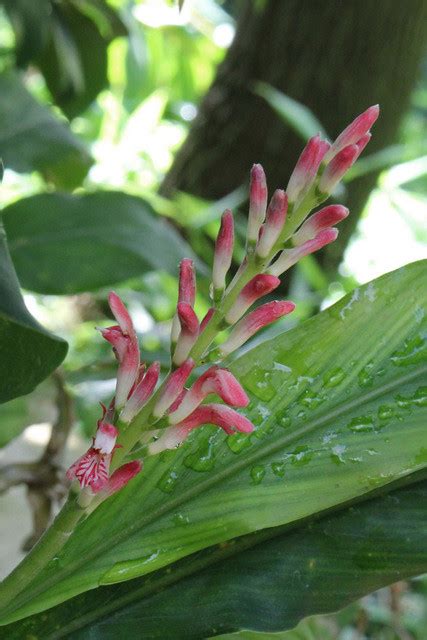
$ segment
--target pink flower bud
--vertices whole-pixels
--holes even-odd
[[[303,244],[307,241],[315,238],[321,230],[329,228],[338,223],[349,215],[349,210],[345,207],[341,205],[331,205],[321,209],[307,219],[304,223],[292,237],[292,241],[295,246],[299,246]]]
[[[108,299],[110,308],[124,335],[130,335],[135,334],[132,319],[120,297],[116,293],[112,291],[109,295]]]
[[[215,308],[211,307],[207,312],[202,320],[200,324],[200,333],[203,331],[208,324],[210,320],[215,312]]]
[[[290,177],[286,191],[290,202],[294,203],[305,194],[313,183],[318,171],[321,162],[330,146],[326,141],[322,140],[319,134],[310,139],[301,154],[298,160],[293,172]]]
[[[334,142],[325,157],[325,162],[330,162],[332,158],[344,148],[350,145],[357,144],[359,140],[363,138],[377,119],[379,115],[379,105],[375,105],[370,107],[360,115],[356,117],[354,121],[344,129]]]
[[[196,285],[194,267],[193,260],[186,258],[180,262],[179,286],[178,302],[185,302],[192,306],[194,306],[196,290]]]
[[[181,402],[175,410],[169,414],[169,423],[174,424],[181,422],[196,409],[209,394],[217,394],[227,405],[243,407],[249,403],[249,399],[242,387],[233,375],[228,370],[213,366],[206,371],[193,385],[190,390],[186,393]]]
[[[369,132],[363,136],[355,143],[358,148],[358,151],[357,158],[359,157],[369,142],[372,136]]]
[[[232,212],[227,209],[222,216],[220,229],[216,241],[213,266],[213,283],[214,289],[221,291],[225,288],[226,276],[231,264],[234,244],[234,224]]]
[[[261,164],[254,164],[251,171],[250,182],[250,196],[247,237],[249,243],[255,243],[258,237],[260,227],[265,218],[267,201],[267,187],[265,174]]]
[[[191,349],[199,334],[199,323],[196,315],[192,307],[188,303],[180,302],[177,307],[177,312],[181,327],[181,331],[177,341],[173,357],[174,364],[178,365],[182,364],[187,357]]]
[[[99,330],[104,339],[108,341],[112,345],[114,353],[120,362],[123,358],[127,349],[129,338],[129,336],[123,334],[123,332],[119,325],[115,325],[107,328],[100,328]]]
[[[226,322],[229,324],[235,324],[243,315],[255,301],[271,292],[278,287],[280,283],[280,279],[272,275],[266,274],[258,274],[243,288],[235,302],[225,317]]]
[[[160,362],[153,362],[147,370],[145,375],[137,384],[132,392],[130,397],[127,401],[120,415],[121,421],[128,423],[137,415],[147,401],[151,396],[154,390],[158,380],[160,372]]]
[[[291,267],[303,257],[320,249],[324,246],[334,241],[338,235],[338,230],[335,228],[328,228],[320,231],[315,238],[307,241],[301,245],[291,249],[287,249],[282,252],[277,260],[269,267],[268,271],[276,276],[280,275]]]
[[[115,447],[117,436],[118,438],[118,431],[115,426],[101,420],[98,423],[98,427],[93,444],[93,448],[99,450],[103,454],[111,454]]]
[[[127,348],[120,362],[117,374],[117,378],[115,400],[115,405],[119,410],[125,403],[138,375],[139,367],[140,363],[139,358],[140,356],[138,342],[135,335],[134,337],[128,337],[128,341]]]
[[[285,222],[288,204],[288,198],[286,193],[282,190],[276,190],[269,204],[267,211],[265,224],[260,228],[260,236],[257,244],[256,253],[263,258],[267,257],[279,237]]]
[[[221,428],[229,435],[237,431],[245,433],[250,433],[254,430],[254,426],[248,419],[226,405],[218,404],[207,404],[200,406],[194,411],[182,422],[178,426],[184,427],[191,430],[200,426],[208,424],[212,424]]]
[[[113,473],[106,484],[103,488],[103,492],[110,496],[122,489],[125,486],[141,471],[142,467],[141,462],[135,460],[121,466],[115,471]]]
[[[167,380],[153,411],[153,416],[160,417],[164,415],[182,391],[185,383],[195,365],[194,361],[190,357],[177,369],[171,373]]]
[[[193,260],[185,258],[180,262],[179,279],[178,303],[186,303],[193,307],[194,306],[196,291],[196,283]],[[171,340],[173,346],[177,341],[181,330],[177,312],[172,320]]]
[[[261,306],[250,313],[237,324],[226,341],[220,346],[220,351],[224,356],[230,354],[242,345],[260,329],[268,325],[283,316],[288,314],[294,310],[295,304],[289,301],[272,301]]]
[[[359,147],[355,144],[346,147],[337,153],[326,167],[324,172],[319,181],[319,191],[324,194],[330,194],[341,179],[355,161],[359,154]]]

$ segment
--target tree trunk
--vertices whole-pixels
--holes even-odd
[[[248,172],[253,162],[261,162],[266,168],[270,189],[285,186],[302,147],[302,141],[272,110],[265,101],[252,92],[253,83],[258,80],[266,82],[309,107],[317,116],[331,136],[335,136],[346,124],[369,105],[380,102],[382,111],[369,147],[369,154],[394,142],[402,116],[406,111],[427,37],[427,0],[271,0],[261,3],[245,0],[238,21],[236,35],[211,87],[200,106],[199,113],[161,188],[162,195],[170,195],[177,189],[210,199],[220,198],[248,180]],[[346,204],[352,209],[352,215],[341,227],[340,241],[329,247],[326,261],[330,268],[337,265],[362,208],[377,178],[372,174],[350,183]]]

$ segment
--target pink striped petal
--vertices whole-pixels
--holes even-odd
[[[259,330],[264,327],[275,321],[281,317],[290,313],[295,309],[295,303],[288,301],[273,301],[260,306],[245,317],[237,324],[226,341],[220,346],[220,351],[224,356],[229,354],[236,350]]]
[[[257,240],[260,227],[265,218],[267,202],[267,187],[265,174],[263,168],[260,164],[254,164],[251,171],[250,180],[250,196],[248,222],[247,237],[249,244],[254,244]]]
[[[118,431],[115,426],[109,423],[101,421],[98,421],[98,426],[93,445],[93,448],[98,450],[102,454],[111,454],[115,447],[117,436],[118,438]]]
[[[280,279],[275,276],[268,274],[258,274],[248,283],[243,288],[235,302],[225,317],[226,322],[231,325],[235,324],[244,314],[252,304],[262,297],[270,293],[280,285]]]
[[[330,205],[318,211],[307,219],[304,223],[292,237],[292,241],[295,246],[299,246],[303,244],[307,241],[315,238],[321,230],[329,228],[338,223],[347,217],[350,211],[345,207],[341,205]]]
[[[68,470],[66,474],[69,480],[78,479],[81,488],[90,487],[93,493],[99,492],[107,483],[110,463],[111,459],[111,455],[105,455],[95,448],[91,447],[88,451],[79,458]]]

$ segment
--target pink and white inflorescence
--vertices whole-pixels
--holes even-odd
[[[195,269],[191,259],[185,259],[180,263],[178,300],[171,333],[171,369],[159,387],[160,363],[155,361],[147,367],[141,362],[138,340],[131,317],[119,296],[113,292],[109,295],[109,304],[117,324],[101,330],[103,337],[111,344],[118,363],[116,390],[108,411],[104,408],[91,447],[67,470],[67,477],[91,493],[108,496],[124,487],[143,468],[139,460],[128,461],[110,474],[110,468],[121,432],[141,422],[140,437],[145,433],[156,433],[157,440],[147,447],[150,454],[178,446],[195,429],[207,424],[215,425],[228,434],[239,432],[249,434],[255,429],[249,419],[235,410],[248,406],[249,398],[235,376],[217,363],[203,372],[188,388],[187,381],[200,363],[214,357],[219,361],[239,348],[259,330],[293,311],[296,306],[291,301],[269,300],[250,310],[261,299],[272,293],[280,284],[279,277],[303,257],[318,250],[336,239],[338,232],[335,226],[350,213],[341,205],[327,206],[306,217],[328,197],[371,139],[370,129],[379,115],[378,105],[369,108],[355,119],[331,144],[317,135],[310,139],[302,152],[288,183],[286,191],[276,189],[269,204],[266,178],[262,166],[256,163],[251,170],[246,255],[227,287],[227,276],[232,264],[234,244],[234,220],[231,210],[224,211],[215,247],[212,278],[212,306],[200,322],[195,311],[196,289]],[[226,326],[230,330],[224,342],[209,351],[211,343]],[[221,403],[209,401],[211,396],[217,396]]]

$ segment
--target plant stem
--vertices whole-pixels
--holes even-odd
[[[62,548],[85,513],[84,509],[79,506],[75,495],[71,494],[63,507],[50,527],[19,565],[5,578],[0,587],[0,598],[3,614],[9,612],[11,603],[15,604],[15,599],[32,581],[45,566]]]

